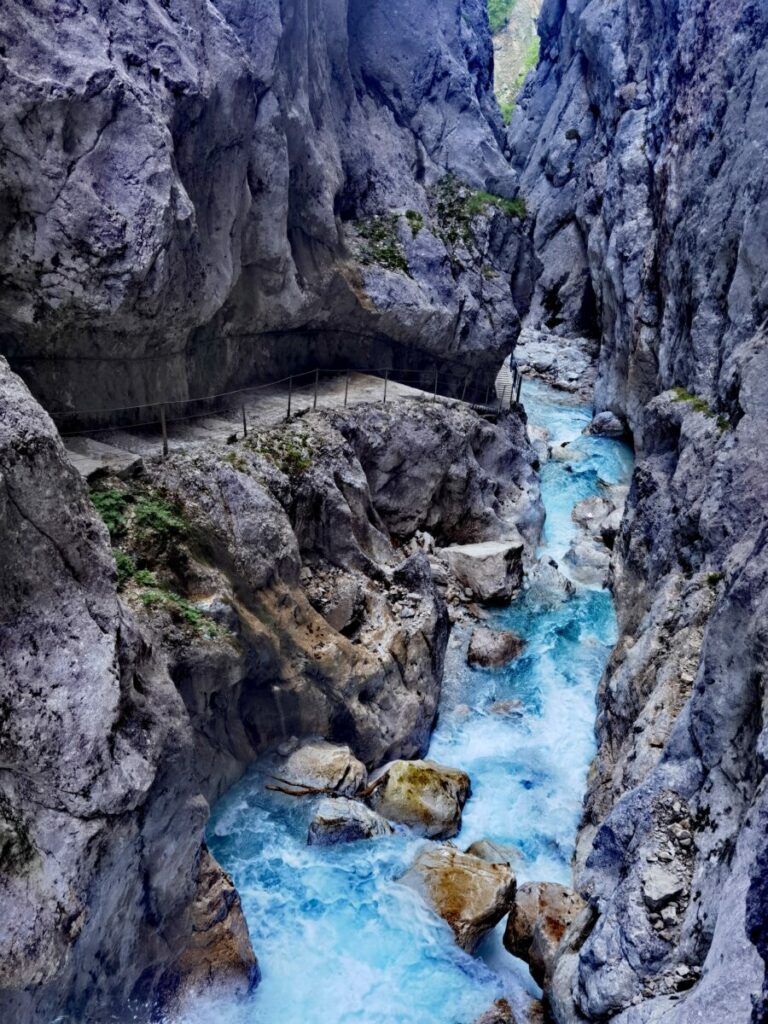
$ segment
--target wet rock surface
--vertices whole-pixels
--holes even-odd
[[[425,849],[400,881],[422,895],[426,901],[452,928],[458,944],[471,953],[485,933],[495,926],[511,908],[515,897],[516,884],[515,877],[508,865],[487,862],[461,852],[450,846],[441,845]]]
[[[506,924],[503,942],[510,953],[526,961],[537,984],[546,990],[550,987],[552,969],[562,939],[569,927],[585,907],[584,900],[575,892],[565,887],[552,883],[527,883],[517,889],[515,901]]]
[[[520,655],[526,643],[514,632],[506,630],[493,630],[482,627],[476,627],[471,634],[467,655],[468,664],[483,667],[499,667],[507,664]]]
[[[428,761],[397,761],[385,766],[379,775],[374,775],[370,784],[378,782],[369,799],[373,808],[390,821],[405,825],[426,838],[451,838],[458,833],[461,823],[461,811],[470,793],[470,781],[465,772]]]
[[[323,799],[316,809],[309,827],[308,840],[309,844],[325,846],[363,840],[391,834],[393,830],[391,825],[382,816],[377,814],[360,801],[355,801],[345,798]]]
[[[323,740],[314,740],[301,746],[287,757],[279,767],[281,781],[289,783],[296,787],[323,790],[345,796],[354,796],[367,783],[367,772],[365,766],[355,757],[347,746],[329,743]]]

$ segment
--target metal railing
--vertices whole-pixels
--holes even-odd
[[[438,367],[418,370],[378,368],[313,369],[261,384],[205,396],[127,406],[80,410],[54,410],[50,412],[64,438],[114,433],[120,431],[161,433],[163,455],[168,453],[168,426],[214,417],[225,418],[246,437],[256,411],[248,405],[260,397],[273,403],[285,402],[285,415],[276,417],[278,421],[322,407],[321,383],[331,380],[344,384],[343,404],[334,400],[333,408],[350,404],[350,380],[355,374],[381,379],[382,387],[380,402],[385,405],[391,398],[391,384],[397,383],[417,390],[434,402],[439,399],[456,401],[471,407],[483,415],[498,415],[520,401],[522,378],[515,366],[509,372],[510,380],[499,389],[496,382],[500,371],[486,372],[460,364],[453,365],[465,370],[462,381],[455,369],[441,377]],[[368,395],[354,403],[376,401]],[[101,420],[101,425],[85,425]]]

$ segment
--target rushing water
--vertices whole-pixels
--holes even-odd
[[[188,1024],[396,1024],[468,1024],[503,994],[519,1007],[536,991],[523,966],[502,950],[500,925],[473,958],[457,948],[448,926],[431,914],[414,893],[395,883],[424,841],[404,835],[328,848],[305,845],[313,803],[266,792],[258,765],[216,807],[208,831],[209,844],[238,887],[264,978],[253,999],[239,1005],[196,1005]],[[564,602],[534,588],[493,616],[492,625],[513,629],[528,640],[523,656],[506,669],[484,671],[465,666],[465,633],[456,630],[450,646],[440,716],[428,756],[469,772],[473,788],[456,844],[463,846],[485,836],[518,848],[521,856],[515,866],[518,878],[569,882],[569,866],[589,762],[594,752],[595,689],[616,635],[610,594],[577,586],[576,594]],[[547,515],[541,555],[560,560],[576,530],[570,514],[575,502],[600,492],[601,482],[618,483],[628,479],[632,459],[627,447],[608,439],[580,437],[591,411],[542,385],[526,384],[526,406],[531,423],[548,429],[554,442],[571,441],[584,457],[571,463],[548,462],[542,470],[542,489]],[[489,710],[495,702],[517,700],[519,713],[502,716]]]

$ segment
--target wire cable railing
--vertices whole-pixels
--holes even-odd
[[[104,435],[122,432],[160,431],[163,453],[167,455],[169,427],[207,418],[225,419],[246,436],[250,425],[257,417],[259,397],[270,401],[274,419],[285,419],[323,407],[323,399],[329,397],[323,386],[333,381],[338,389],[332,392],[333,408],[366,402],[386,403],[392,399],[392,385],[402,385],[416,391],[422,399],[457,401],[473,408],[482,415],[498,415],[520,401],[522,378],[515,366],[507,367],[506,361],[502,371],[487,371],[454,363],[464,373],[453,371],[441,373],[439,367],[422,369],[398,369],[390,367],[316,368],[262,383],[199,397],[147,402],[142,404],[79,410],[51,410],[50,414],[56,423],[63,438]],[[377,379],[382,383],[378,398],[372,395],[370,386],[365,387],[361,399],[359,381],[350,389],[356,375]],[[284,416],[276,413],[281,402],[284,406]]]

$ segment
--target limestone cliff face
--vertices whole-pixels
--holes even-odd
[[[0,24],[0,83],[4,112],[0,127],[0,270],[2,277],[0,349],[48,405],[94,409],[198,395],[316,365],[377,365],[409,358],[410,363],[474,351],[491,366],[510,351],[519,324],[510,284],[514,279],[518,305],[525,306],[525,271],[519,221],[490,206],[476,208],[470,246],[437,214],[434,187],[448,175],[493,194],[514,195],[515,177],[503,155],[503,130],[490,85],[490,42],[483,0],[207,0],[109,4],[8,1]]]
[[[216,985],[245,993],[259,974],[236,891],[201,842],[210,804],[261,752],[291,737],[323,736],[347,744],[369,765],[423,754],[435,719],[448,634],[448,614],[426,553],[412,546],[414,532],[429,528],[442,543],[528,535],[533,543],[542,520],[532,452],[516,415],[497,428],[467,410],[420,402],[311,414],[279,428],[249,434],[247,441],[147,461],[140,475],[100,480],[91,494],[69,463],[55,427],[19,379],[0,359],[0,910],[0,1018],[32,1024],[67,1014],[82,1023],[144,1018]]]
[[[768,101],[768,17],[763,3],[702,0],[656,3],[546,0],[541,17],[543,63],[526,89],[509,135],[534,221],[534,245],[541,267],[532,316],[556,331],[591,330],[601,339],[595,405],[626,417],[636,439],[638,462],[612,569],[622,636],[600,687],[599,751],[591,777],[576,865],[577,882],[594,904],[571,934],[557,967],[551,997],[558,1021],[758,1023],[766,1016],[766,734],[766,595],[768,500],[762,466],[767,415],[765,322],[768,303],[766,112]]]

